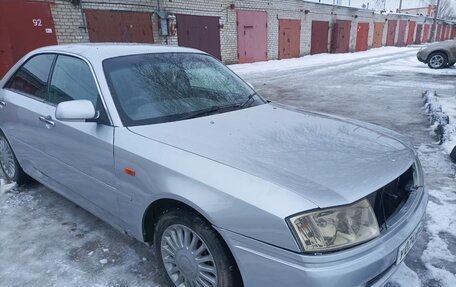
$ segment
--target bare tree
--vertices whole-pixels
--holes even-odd
[[[442,19],[450,19],[456,17],[456,12],[452,4],[453,0],[440,0],[439,10],[438,13],[438,17]],[[437,1],[438,0],[429,0],[429,2],[428,3],[432,5],[436,5]]]

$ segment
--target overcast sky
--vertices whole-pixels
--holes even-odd
[[[399,0],[335,0],[336,2],[339,1],[343,5],[348,6],[350,2],[352,7],[360,7],[365,4],[369,3],[369,8],[377,8],[374,6],[378,3],[383,3],[386,1],[386,10],[389,11],[391,10],[395,12],[399,5]],[[422,7],[426,6],[429,1],[425,0],[403,0],[402,8],[409,8]],[[322,3],[328,3],[332,4],[334,0],[321,0]],[[453,5],[456,6],[456,0],[453,0]],[[320,2],[317,0],[309,0],[315,2]],[[381,8],[383,8],[383,4],[381,4]]]

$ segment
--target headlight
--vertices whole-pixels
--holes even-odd
[[[364,199],[352,205],[348,206],[326,209],[299,215],[289,218],[289,221],[301,243],[305,252],[323,252],[332,251],[345,248],[362,243],[377,237],[380,233],[376,217],[372,208],[367,199]]]
[[[424,179],[422,167],[419,159],[416,156],[416,159],[413,165],[413,174],[414,186],[416,187],[420,187],[424,186]]]

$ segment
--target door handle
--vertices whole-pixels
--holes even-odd
[[[52,122],[52,117],[50,116],[39,116],[39,120],[52,127],[55,126],[55,122],[53,120]]]
[[[0,108],[2,108],[6,106],[6,102],[2,101],[0,101]]]

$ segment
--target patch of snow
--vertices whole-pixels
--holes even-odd
[[[94,251],[90,251],[88,254],[88,256],[92,256],[94,253]]]
[[[11,183],[6,183],[6,181],[5,180],[0,178],[0,194],[2,194],[8,192],[13,189],[16,185],[16,183],[15,182]]]
[[[436,93],[432,91],[429,91],[424,94],[425,102],[425,108],[430,118],[432,128],[438,137],[440,142],[443,146],[448,155],[456,145],[456,96],[441,96]]]
[[[299,69],[309,67],[316,67],[347,63],[357,60],[375,61],[377,57],[391,56],[394,57],[398,55],[398,53],[411,52],[409,51],[415,52],[419,50],[417,48],[397,47],[383,47],[379,48],[376,48],[361,52],[352,53],[308,55],[298,58],[266,61],[247,64],[236,64],[228,66],[237,73],[242,75],[267,71],[288,71],[291,69]]]
[[[394,284],[395,283],[400,286],[415,287],[422,287],[421,281],[417,274],[412,270],[404,263],[402,263],[398,268],[398,269],[394,275],[390,282]]]
[[[109,252],[109,249],[105,248],[103,248],[103,252]]]
[[[448,155],[441,147],[432,149],[428,146],[423,145],[418,150],[419,155],[427,176],[429,192],[431,199],[428,204],[426,225],[425,229],[429,237],[426,247],[421,256],[421,258],[432,279],[439,282],[439,286],[451,287],[456,285],[456,247],[453,245],[456,237],[456,196],[454,183],[456,176],[454,167],[448,159]]]
[[[109,263],[108,262],[108,260],[106,259],[101,259],[99,262],[104,265],[105,264]]]

